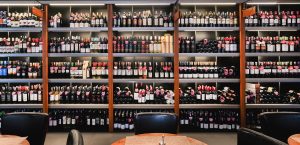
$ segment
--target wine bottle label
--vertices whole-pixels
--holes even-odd
[[[134,128],[134,124],[130,124],[129,127],[130,130],[133,130]]]
[[[290,45],[290,52],[294,52],[295,51],[294,46],[295,45]]]
[[[201,99],[201,95],[199,94],[197,94],[196,97],[197,100],[200,100]]]
[[[204,75],[204,78],[209,78],[209,76],[206,72]]]
[[[129,124],[127,122],[125,125],[125,129],[129,129]]]
[[[187,119],[185,119],[184,122],[185,125],[188,125],[189,124],[189,120]]]
[[[197,73],[193,73],[192,76],[192,78],[198,78],[198,74]]]
[[[150,97],[150,100],[154,100],[154,94],[151,93],[149,97]]]
[[[254,74],[258,75],[259,73],[259,69],[255,68],[254,70]]]
[[[288,18],[287,21],[288,24],[291,24],[292,23],[290,18]]]
[[[121,130],[125,130],[125,124],[121,124],[120,128]]]
[[[206,94],[203,93],[201,99],[203,101],[207,100],[206,99]]]
[[[52,119],[49,119],[49,126],[53,126],[53,122]]]
[[[134,100],[139,100],[139,94],[138,93],[134,93]]]
[[[151,94],[147,93],[145,98],[146,100],[150,100],[150,95]]]
[[[90,118],[86,118],[88,119],[86,121],[88,122],[86,122],[89,127],[91,122]]]
[[[288,44],[282,44],[282,50],[283,52],[287,52],[288,50]]]
[[[276,44],[276,52],[281,52],[281,44]]]
[[[57,120],[53,120],[52,122],[54,127],[57,126]]]
[[[232,128],[230,124],[227,124],[227,129],[229,130],[233,129]]]
[[[22,100],[22,94],[18,92],[18,102],[21,102]]]
[[[188,78],[192,78],[193,76],[193,74],[189,73],[188,76]]]
[[[209,76],[209,78],[214,78],[214,74],[210,73]]]
[[[204,129],[208,129],[209,127],[210,126],[206,123],[204,123]]]
[[[283,27],[284,26],[286,25],[286,19],[282,19],[281,23]]]
[[[214,128],[214,124],[213,123],[209,123],[209,128],[212,129]]]
[[[300,17],[298,18],[297,19],[297,23],[300,24]]]
[[[73,117],[71,120],[71,124],[74,125],[76,124],[76,121]]]
[[[250,74],[250,69],[246,69],[245,72],[246,75]]]
[[[117,129],[118,128],[118,124],[116,123],[114,123],[114,128]]]
[[[214,124],[214,129],[218,129],[219,127],[219,125],[215,123]]]
[[[96,124],[96,120],[94,118],[90,121],[92,121],[92,126],[95,126]]]
[[[218,96],[217,98],[217,94],[213,94],[212,97],[213,100],[217,100]]]

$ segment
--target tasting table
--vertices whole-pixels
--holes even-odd
[[[288,138],[288,144],[291,145],[300,145],[300,134],[296,134],[291,136]]]
[[[1,139],[0,144],[1,145],[30,145],[30,144],[27,139],[25,139],[20,143],[16,143],[18,138],[19,141],[20,139],[20,137],[19,136],[11,135],[0,135],[0,141]],[[5,141],[1,140],[3,139],[7,140]]]
[[[159,133],[147,133],[145,134],[134,135],[137,136],[163,136],[161,135],[168,136],[177,136],[177,134],[160,133]],[[188,137],[187,138],[191,145],[207,145],[207,144],[195,139]],[[119,140],[118,140],[111,144],[112,145],[125,145],[126,139],[127,138],[123,138]]]

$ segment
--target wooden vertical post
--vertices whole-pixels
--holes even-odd
[[[241,127],[245,127],[246,125],[246,112],[245,95],[246,84],[245,71],[245,23],[243,13],[243,3],[240,3],[239,6],[239,27],[240,43],[239,48],[240,46],[240,113]]]
[[[178,117],[179,115],[179,99],[180,95],[179,88],[179,45],[178,41],[179,33],[179,25],[178,21],[179,17],[179,11],[178,6],[175,5],[174,8],[173,12],[174,18],[174,41],[173,39],[174,46],[173,44],[174,48],[173,50],[174,56],[173,60],[174,62],[174,91],[175,95],[174,97],[175,101],[174,106],[174,110]]]
[[[44,6],[43,4],[44,10],[43,9],[42,28],[42,39],[43,43],[42,54],[42,67],[43,91],[43,111],[44,113],[48,113],[48,11],[49,5],[45,4]]]
[[[112,4],[108,4],[107,6],[108,14],[108,78],[109,94],[109,98],[108,103],[109,103],[108,107],[109,113],[108,112],[109,118],[109,132],[113,132],[113,126],[114,118],[113,113],[114,115],[113,100],[113,29],[112,31],[113,23],[112,25],[113,17],[113,6]]]

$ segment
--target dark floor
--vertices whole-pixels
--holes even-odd
[[[237,140],[236,133],[180,133],[180,135],[182,135],[194,138],[206,143],[209,145],[236,145]],[[119,139],[123,138],[127,136],[133,135],[133,133],[83,133],[84,141],[85,141],[85,145],[109,145],[115,141]],[[48,133],[46,138],[46,142],[45,145],[65,145],[66,143],[67,137],[67,133]]]

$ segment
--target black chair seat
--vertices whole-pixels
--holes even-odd
[[[43,113],[22,112],[18,113],[11,113],[7,114],[2,117],[2,127],[1,131],[3,135],[15,135],[24,137],[27,136],[27,140],[29,141],[30,145],[43,145],[46,137],[46,135],[48,124],[48,115],[44,113]]]
[[[135,127],[135,134],[152,133],[168,133],[177,134],[178,124],[177,116],[173,113],[152,112],[146,112],[144,113],[139,113],[136,115],[134,123]]]
[[[67,141],[67,145],[84,145],[84,142],[82,134],[77,130],[74,129],[70,131],[68,135]]]
[[[300,133],[300,124],[299,126],[300,120],[300,113],[298,112],[264,112],[266,113],[261,113],[259,116],[263,133],[279,140],[284,141],[282,142],[287,142],[288,138],[289,137],[294,134]]]
[[[281,141],[271,137],[258,132],[250,129],[244,128],[242,128],[238,130],[237,134],[238,140],[237,138],[238,145],[287,145],[287,144]]]

